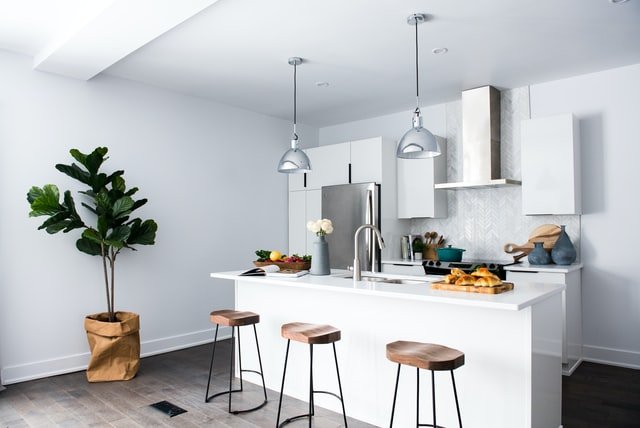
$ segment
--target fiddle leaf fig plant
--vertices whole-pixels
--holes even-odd
[[[87,186],[87,189],[78,192],[83,198],[81,205],[87,210],[92,222],[85,222],[77,211],[75,202],[69,190],[65,191],[61,201],[58,187],[52,184],[46,184],[41,188],[34,186],[28,191],[27,198],[31,208],[30,217],[46,216],[48,217],[39,227],[50,234],[67,233],[75,229],[82,229],[81,237],[76,241],[77,250],[93,256],[101,256],[102,262],[107,302],[107,310],[110,322],[116,321],[114,304],[115,278],[115,264],[117,257],[124,248],[134,250],[134,245],[154,245],[158,225],[151,219],[131,218],[132,212],[146,204],[148,199],[134,200],[133,196],[139,189],[134,187],[127,190],[122,170],[118,170],[108,175],[99,169],[107,159],[108,147],[99,147],[89,154],[84,154],[76,149],[70,150],[70,154],[80,165],[74,163],[70,165],[60,164],[55,165],[56,169]]]

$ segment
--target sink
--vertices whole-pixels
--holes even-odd
[[[400,279],[393,278],[389,278],[377,276],[372,276],[362,275],[361,280],[368,282],[378,282],[390,284],[424,284],[428,282],[427,280]],[[353,279],[353,274],[343,276],[339,276],[340,278],[349,279]]]

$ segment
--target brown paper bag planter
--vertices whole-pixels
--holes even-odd
[[[140,360],[139,315],[131,312],[116,312],[116,322],[109,322],[109,313],[100,313],[86,316],[84,323],[91,353],[91,357],[87,369],[87,378],[89,382],[96,382],[126,380],[132,379],[138,371]]]

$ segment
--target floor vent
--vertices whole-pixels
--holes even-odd
[[[181,408],[167,401],[162,401],[149,405],[161,411],[171,417],[187,412],[187,410]]]

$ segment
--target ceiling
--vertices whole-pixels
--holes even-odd
[[[410,13],[428,13],[429,21],[419,27],[421,104],[428,105],[459,99],[461,90],[491,84],[502,90],[631,64],[640,63],[640,0],[615,4],[608,0],[249,0],[0,0],[0,48],[34,57],[34,69],[86,80],[102,74],[125,78],[287,119],[291,119],[293,68],[286,62],[290,56],[301,56],[305,61],[298,69],[298,121],[320,127],[405,110],[409,112],[415,105],[414,27],[405,22]],[[432,54],[433,48],[447,47],[447,54]],[[329,86],[318,86],[316,82],[328,82]]]

